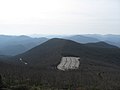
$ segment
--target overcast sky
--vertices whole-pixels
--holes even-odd
[[[0,0],[0,34],[18,35],[25,34],[23,35],[30,34],[120,34],[120,0]]]

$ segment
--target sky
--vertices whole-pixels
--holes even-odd
[[[0,0],[0,34],[11,35],[23,35],[42,34],[90,34],[120,34],[120,0]]]

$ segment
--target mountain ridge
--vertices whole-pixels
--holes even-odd
[[[44,42],[48,40],[48,39],[44,37],[38,38],[34,38],[27,36],[23,35],[19,36],[14,36],[0,35],[0,42],[1,40],[0,45],[0,52],[1,50],[2,54],[7,55],[12,55],[13,56],[24,52],[38,45],[39,45]]]
[[[21,58],[26,61],[29,63],[27,64],[34,66],[34,65],[40,67],[46,67],[46,66],[50,68],[53,65],[57,65],[60,61],[63,55],[64,56],[78,56],[82,58],[86,58],[87,60],[87,58],[96,60],[96,58],[99,62],[102,59],[101,63],[102,62],[113,63],[117,65],[120,65],[120,61],[118,59],[120,58],[120,49],[118,48],[107,48],[95,47],[87,46],[86,44],[82,44],[69,40],[54,38],[55,39],[51,39],[42,44],[37,46],[38,47],[35,47],[28,51],[22,54],[20,54],[16,56],[15,55],[15,60],[17,60],[19,64],[19,59]],[[107,45],[109,45],[108,43]],[[117,62],[118,61],[118,64]]]

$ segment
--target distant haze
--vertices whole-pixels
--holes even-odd
[[[0,0],[0,34],[18,35],[37,34],[120,34],[120,0]]]

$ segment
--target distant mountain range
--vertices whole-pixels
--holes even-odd
[[[111,45],[105,42],[101,42],[91,43],[84,44],[78,43],[74,41],[70,40],[57,38],[53,38],[37,46],[36,46],[29,50],[21,54],[16,55],[11,58],[13,60],[10,60],[10,55],[9,57],[4,55],[0,55],[1,60],[2,59],[7,59],[8,57],[10,62],[11,61],[15,63],[21,64],[20,62],[20,58],[24,61],[28,63],[28,65],[32,66],[45,67],[43,68],[47,67],[52,68],[51,66],[56,66],[60,61],[63,56],[77,56],[82,58],[86,58],[92,59],[96,61],[96,60],[101,62],[105,62],[110,64],[120,65],[120,60],[119,62],[120,56],[120,48],[117,47],[113,45]],[[21,49],[16,46],[17,49],[22,51]],[[11,50],[12,52],[12,47]],[[9,48],[8,50],[10,50]]]
[[[100,40],[96,38],[92,37],[89,37],[81,35],[76,35],[72,36],[69,36],[64,38],[67,39],[72,40],[79,43],[90,43],[99,42]]]
[[[0,54],[5,55],[16,55],[24,52],[38,45],[39,45],[44,42],[48,40],[48,39],[43,37],[39,38],[33,38],[26,36],[14,36],[0,35],[0,51],[1,53]]]
[[[87,34],[83,35],[75,35],[66,37],[64,38],[69,39],[75,41],[79,43],[91,43],[103,41],[109,44],[114,45],[118,47],[120,47],[120,35],[113,35],[111,34],[107,35],[93,34]]]
[[[9,56],[13,55],[12,56],[20,54],[33,48],[36,46],[41,44],[45,42],[50,39],[52,38],[48,38],[48,35],[47,38],[45,37],[34,38],[32,37],[21,35],[23,36],[12,36],[4,35],[0,35],[0,55],[11,55]],[[50,36],[51,37],[59,37],[64,39],[71,40],[76,42],[85,44],[88,43],[93,43],[104,42],[109,44],[112,45],[119,47],[120,47],[120,35],[107,35],[91,34],[87,34],[85,35],[76,35],[64,36],[60,35],[56,36],[58,35]]]
[[[94,34],[90,34],[88,35],[84,35],[86,36],[95,38],[99,40],[99,41],[103,41],[109,44],[116,45],[114,46],[120,47],[120,35],[114,35],[110,34],[106,35]]]
[[[120,65],[120,60],[119,62],[120,56],[120,49],[118,47],[111,45],[108,44],[104,42],[95,43],[83,44],[78,43],[70,40],[54,38],[55,39],[51,39],[42,44],[37,46],[22,54],[20,54],[14,57],[14,60],[12,57],[12,60],[13,62],[19,64],[23,64],[20,62],[20,58],[23,58],[21,59],[29,64],[27,65],[43,68],[55,68],[56,65],[60,62],[61,58],[61,57],[66,56],[78,56],[82,58],[87,58],[95,60],[96,63],[96,60],[102,63],[104,63],[116,65]]]

